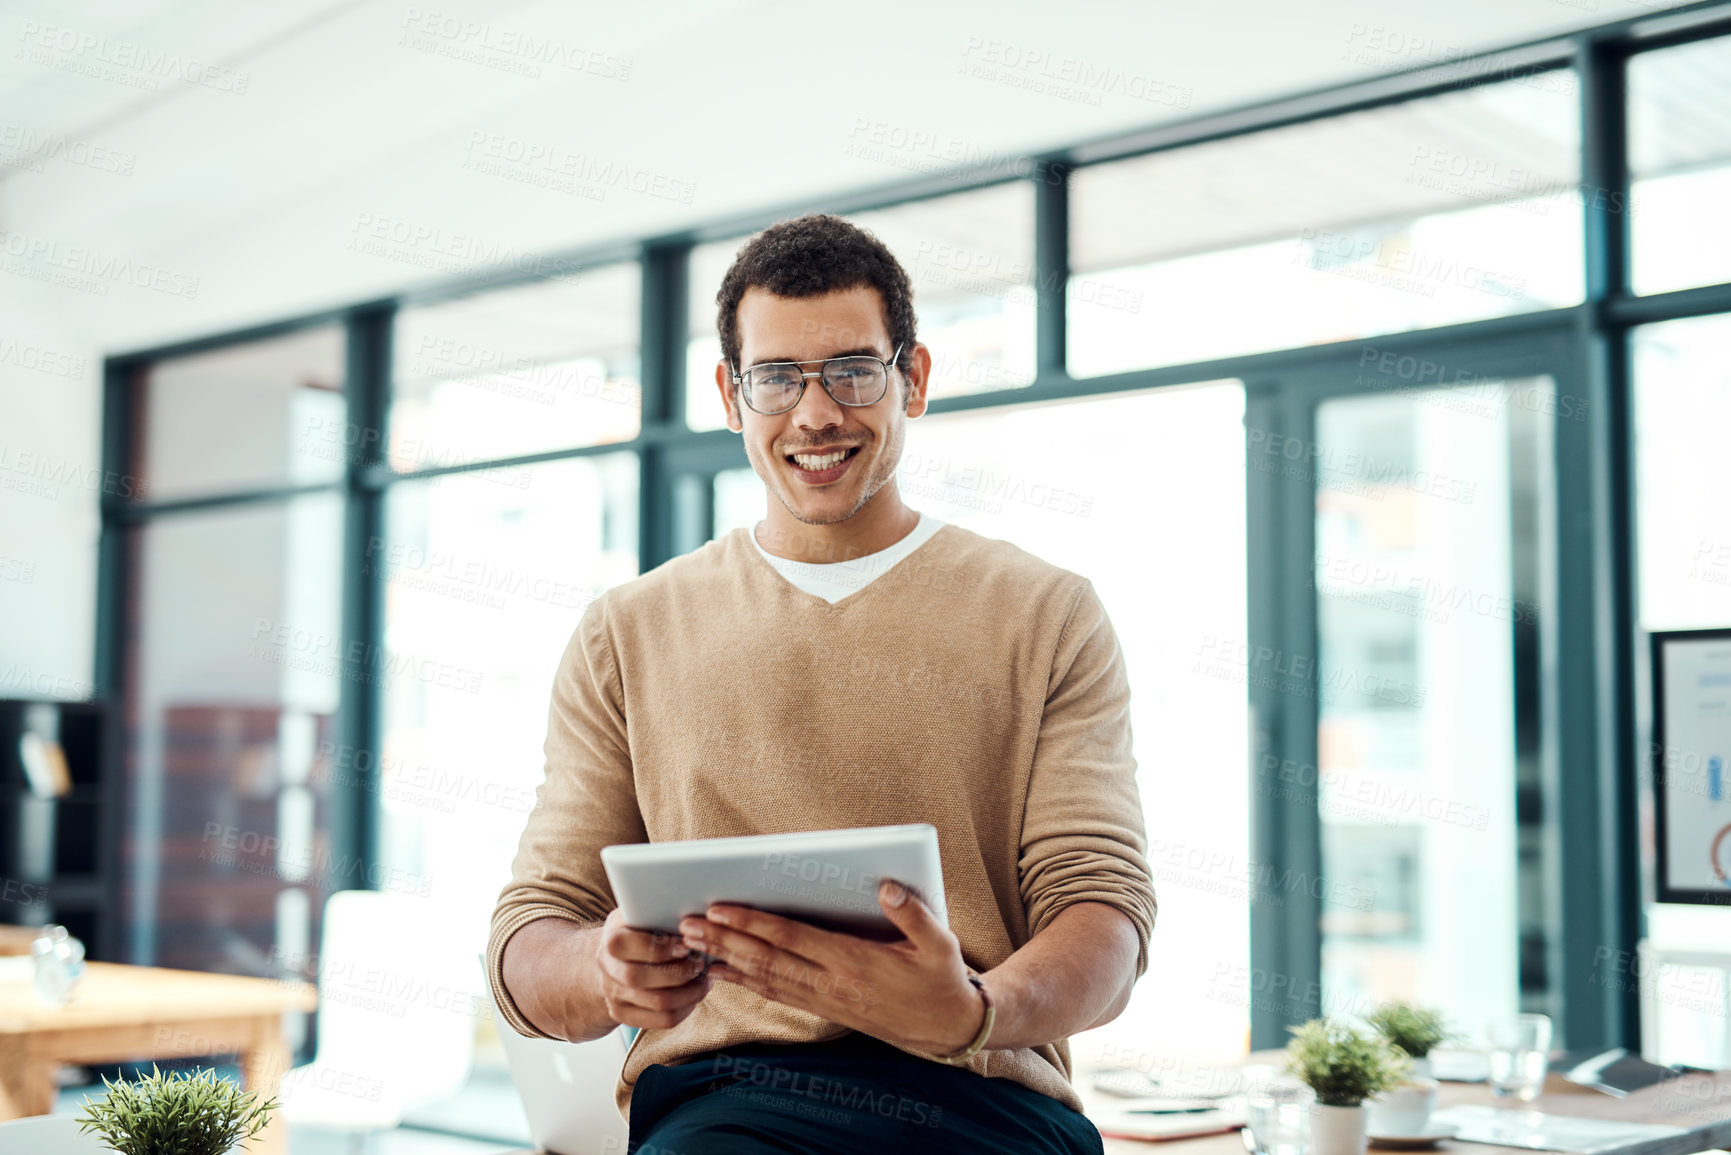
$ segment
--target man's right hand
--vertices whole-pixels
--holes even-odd
[[[691,954],[680,937],[627,928],[616,908],[600,926],[581,927],[561,918],[541,918],[519,928],[506,943],[501,961],[503,984],[517,1008],[535,1029],[550,1037],[578,1042],[604,1037],[621,1023],[642,1028],[668,1028],[684,1020],[706,995],[713,980],[706,974],[703,956]]]
[[[669,1029],[686,1019],[709,992],[712,982],[703,957],[692,955],[680,936],[632,929],[623,923],[620,910],[615,907],[602,926],[597,952],[601,991],[609,1016],[620,1024],[643,1028]]]

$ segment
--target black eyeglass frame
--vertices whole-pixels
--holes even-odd
[[[818,377],[827,395],[838,404],[850,407],[867,407],[880,401],[888,390],[891,372],[895,368],[902,345],[898,344],[889,361],[867,354],[851,354],[825,359],[820,362],[765,362],[750,366],[740,372],[730,373],[730,381],[739,388],[748,407],[761,415],[776,415],[793,410],[802,400],[810,378]],[[830,383],[824,375],[829,365],[839,361],[851,361],[868,360],[876,361],[884,367],[884,390],[869,401],[847,402],[835,396]],[[771,411],[762,410],[753,403],[750,389],[746,382],[746,375],[754,370],[775,366],[791,366],[801,377],[800,387],[792,402],[785,407]],[[814,372],[805,372],[800,365],[818,363],[820,368]]]

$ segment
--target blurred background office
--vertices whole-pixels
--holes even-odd
[[[1240,1056],[1307,1018],[1405,996],[1443,1007],[1467,1028],[1524,1010],[1551,1014],[1566,1045],[1645,1045],[1652,1059],[1731,1068],[1726,974],[1706,952],[1731,945],[1731,839],[1700,847],[1701,886],[1659,889],[1650,632],[1731,626],[1731,512],[1722,467],[1731,393],[1731,6],[1622,0],[1128,4],[473,3],[460,7],[320,0],[260,6],[159,0],[6,5],[0,134],[0,923],[65,925],[99,961],[317,981],[328,896],[357,888],[401,895],[473,955],[538,784],[551,673],[580,613],[599,592],[763,515],[764,495],[715,397],[715,288],[745,236],[800,211],[838,211],[878,234],[907,266],[934,365],[932,413],[911,425],[898,481],[908,505],[1089,575],[1111,612],[1132,674],[1139,774],[1161,913],[1148,974],[1122,1018],[1075,1041],[1083,1063],[1130,1055]],[[406,1111],[421,1129],[518,1140],[491,1019],[472,997],[454,1012],[467,1100]],[[318,1046],[317,1019],[292,1011],[287,1042],[303,1062]],[[28,765],[42,747],[63,753],[65,781],[42,790]],[[1709,787],[1697,808],[1731,830],[1731,804]]]

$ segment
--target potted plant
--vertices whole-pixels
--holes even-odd
[[[1367,1102],[1367,1125],[1373,1135],[1419,1135],[1425,1132],[1437,1101],[1438,1085],[1432,1074],[1430,1050],[1455,1036],[1440,1011],[1401,1001],[1392,1001],[1379,1006],[1366,1020],[1386,1039],[1412,1059],[1412,1073],[1407,1079]]]
[[[121,1155],[225,1155],[238,1150],[264,1127],[277,1104],[275,1099],[259,1104],[255,1093],[245,1092],[231,1081],[218,1079],[212,1070],[163,1076],[153,1064],[152,1074],[135,1082],[103,1080],[107,1095],[94,1103],[87,1097],[79,1120],[80,1132],[95,1132],[102,1144]]]
[[[1315,1155],[1363,1155],[1367,1148],[1367,1134],[1363,1104],[1366,1099],[1398,1083],[1410,1070],[1410,1059],[1378,1033],[1361,1030],[1333,1018],[1324,1018],[1290,1029],[1295,1037],[1289,1044],[1287,1069],[1309,1085],[1318,1100],[1312,1114],[1312,1144]]]
[[[1367,1017],[1368,1023],[1389,1041],[1413,1059],[1413,1079],[1429,1079],[1433,1077],[1429,1056],[1430,1050],[1457,1037],[1443,1014],[1436,1010],[1401,1001],[1393,1001],[1381,1005]]]

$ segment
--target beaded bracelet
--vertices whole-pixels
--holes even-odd
[[[964,1049],[949,1055],[931,1055],[927,1056],[936,1061],[952,1065],[962,1065],[969,1061],[984,1048],[995,1021],[995,1005],[981,977],[970,968],[966,977],[980,993],[985,1005],[985,1013],[983,1021],[975,1037]]]

